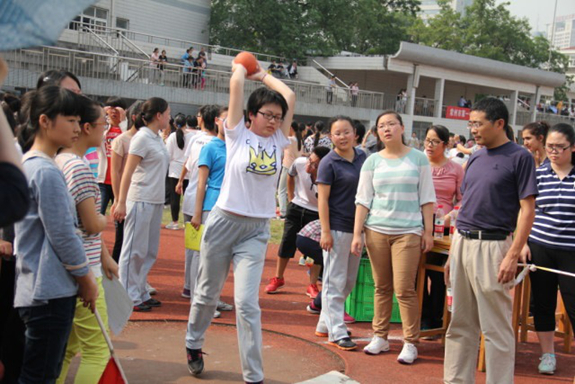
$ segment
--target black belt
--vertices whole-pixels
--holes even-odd
[[[458,230],[461,236],[467,239],[489,240],[494,241],[505,240],[510,234],[510,232],[503,231],[497,230],[474,230],[468,231],[462,230]]]

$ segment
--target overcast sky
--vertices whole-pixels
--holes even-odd
[[[510,2],[509,8],[511,13],[516,16],[523,17],[527,17],[529,20],[533,31],[546,31],[546,25],[550,24],[553,18],[553,15],[555,0],[508,0],[507,2]],[[575,14],[575,0],[557,0],[557,17]],[[502,3],[507,1],[505,0],[497,0],[497,3]]]

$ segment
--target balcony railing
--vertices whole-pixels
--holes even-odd
[[[186,88],[199,92],[206,91],[221,93],[229,93],[230,72],[207,69],[196,72],[187,72],[192,68],[185,68],[178,64],[165,63],[162,70],[150,65],[150,61],[136,58],[123,57],[100,53],[94,53],[55,47],[41,47],[36,49],[24,49],[7,52],[3,55],[10,68],[27,70],[38,73],[51,69],[65,69],[80,77],[134,83],[159,85],[167,87]],[[382,93],[363,91],[358,91],[356,95],[352,95],[347,89],[337,88],[334,93],[331,105],[381,110],[391,107],[389,96]],[[322,85],[297,81],[283,80],[295,92],[298,102],[327,105],[326,88]],[[261,84],[249,80],[245,85],[246,94],[250,93]]]

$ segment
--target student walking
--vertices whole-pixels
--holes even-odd
[[[487,383],[513,383],[515,355],[515,339],[511,323],[512,301],[509,291],[517,271],[517,260],[526,242],[534,220],[537,189],[533,156],[527,150],[507,139],[508,111],[503,101],[493,98],[486,98],[477,103],[472,109],[468,125],[478,145],[485,146],[470,156],[462,186],[463,201],[457,220],[457,232],[452,241],[449,259],[445,267],[446,284],[451,286],[453,295],[452,318],[446,334],[444,377],[445,383],[473,383],[475,379],[477,356],[479,348],[480,332],[484,333],[487,371]]]
[[[535,219],[529,239],[529,244],[524,249],[524,256],[530,256],[534,265],[575,273],[575,261],[573,257],[575,246],[575,132],[572,126],[565,124],[557,124],[549,129],[546,137],[545,148],[549,160],[541,165],[536,171],[538,192]],[[559,288],[572,327],[575,323],[575,282],[573,278],[544,271],[538,271],[530,275],[533,298],[533,316],[542,354],[538,368],[541,374],[553,374],[556,369],[556,363],[554,347],[554,335],[556,327],[557,288]]]
[[[359,266],[360,258],[351,254],[355,209],[354,204],[361,168],[366,158],[365,152],[355,149],[355,127],[352,120],[345,116],[336,116],[329,121],[328,126],[335,149],[322,159],[318,171],[318,207],[321,226],[321,237],[320,244],[323,250],[323,260],[324,268],[322,284],[322,310],[315,334],[320,337],[327,337],[331,345],[343,350],[354,350],[357,346],[350,338],[344,322],[344,301],[355,285]]]
[[[251,383],[263,383],[261,312],[258,301],[258,293],[268,240],[270,236],[269,219],[275,216],[275,189],[279,175],[279,162],[283,149],[290,143],[287,139],[294,111],[295,95],[286,84],[260,70],[249,77],[243,65],[233,64],[230,82],[230,97],[228,117],[224,124],[227,156],[225,174],[218,201],[206,221],[201,247],[199,272],[190,315],[186,343],[189,372],[198,376],[204,369],[202,350],[205,332],[210,324],[223,286],[232,262],[234,270],[234,289],[240,357],[244,381]],[[258,88],[250,95],[247,105],[248,116],[251,122],[249,131],[244,124],[244,85],[246,78],[263,83],[266,87]]]
[[[104,322],[107,323],[107,309],[104,291],[102,285],[102,270],[106,271],[109,279],[113,275],[117,275],[118,267],[109,254],[106,248],[102,243],[101,234],[107,223],[106,217],[100,213],[100,192],[95,179],[83,157],[88,148],[99,145],[102,141],[107,123],[104,110],[97,102],[84,98],[80,124],[82,131],[72,147],[63,149],[56,157],[55,162],[63,172],[70,194],[75,202],[79,226],[86,255],[91,269],[98,283],[98,289],[100,293],[96,302],[97,309]],[[61,373],[57,382],[61,384],[65,382],[71,360],[77,353],[81,351],[81,361],[75,377],[75,383],[98,383],[109,359],[110,353],[100,328],[94,315],[89,309],[84,307],[82,300],[77,300],[74,320],[65,355]]]
[[[27,177],[31,201],[29,210],[24,219],[15,225],[16,242],[15,246],[17,279],[14,303],[26,327],[26,340],[20,382],[54,383],[59,376],[66,346],[72,325],[78,295],[91,310],[95,308],[98,295],[98,289],[93,272],[89,268],[81,238],[77,234],[76,212],[63,175],[53,160],[58,148],[70,148],[78,138],[80,131],[79,121],[82,104],[80,97],[69,90],[55,86],[46,86],[30,93],[22,111],[29,121],[22,126],[19,139],[24,152],[23,167]]]
[[[140,128],[131,141],[128,155],[120,187],[120,194],[113,207],[114,219],[118,221],[126,220],[124,228],[124,236],[119,266],[120,278],[134,304],[134,311],[149,311],[154,307],[161,307],[161,302],[152,298],[146,287],[147,275],[156,261],[159,244],[161,222],[165,195],[165,177],[168,167],[169,157],[159,132],[169,128],[170,108],[167,102],[160,98],[150,98],[143,104],[141,114],[137,117],[136,124]]]
[[[141,107],[145,101],[138,100],[131,105],[127,112],[128,125],[129,129],[113,140],[111,144],[111,149],[112,153],[111,160],[111,174],[112,188],[114,196],[119,196],[120,186],[121,181],[129,151],[130,142],[139,129],[136,125],[136,119],[141,113]],[[118,221],[114,220],[115,228],[115,241],[112,254],[112,258],[118,263],[120,257],[123,240],[124,228],[124,221]]]
[[[366,354],[375,355],[389,350],[388,334],[392,310],[392,298],[395,291],[402,319],[404,345],[397,359],[402,364],[412,364],[417,358],[417,344],[419,340],[420,324],[420,314],[415,283],[421,252],[428,252],[433,246],[433,205],[436,199],[429,162],[425,154],[406,145],[403,134],[405,130],[401,116],[394,111],[385,111],[377,118],[376,123],[378,137],[385,145],[384,149],[370,156],[363,165],[356,197],[356,212],[352,250],[358,256],[362,255],[362,233],[365,229],[365,240],[370,261],[375,285],[373,329],[375,334],[371,342],[363,349]]]

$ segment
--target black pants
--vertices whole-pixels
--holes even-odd
[[[441,327],[443,323],[443,315],[446,290],[446,286],[444,280],[444,274],[437,271],[426,271],[426,273],[422,311],[422,329],[431,329]],[[427,263],[435,265],[442,265],[445,256],[429,253],[427,256]],[[428,278],[431,282],[431,286],[428,291],[427,287]]]
[[[121,253],[123,241],[124,227],[124,225],[125,221],[119,222],[115,221],[115,241],[112,253],[112,257],[118,264],[119,262],[119,258]]]
[[[4,384],[11,383],[17,383],[21,371],[24,352],[25,338],[24,336],[25,328],[23,323],[19,316],[18,311],[13,307],[13,303],[15,283],[15,266],[16,262],[13,258],[9,260],[0,259],[1,266],[0,279],[0,360],[5,367],[4,377],[0,382]]]
[[[101,199],[101,205],[100,214],[105,215],[107,208],[109,204],[114,202],[114,196],[112,187],[110,184],[98,183],[99,189],[100,189]]]
[[[554,331],[556,326],[555,315],[557,304],[557,288],[559,287],[566,310],[572,326],[575,324],[575,278],[544,271],[538,270],[530,275],[533,298],[533,312],[535,327],[536,331],[543,332]],[[530,241],[529,244],[532,256],[532,261],[535,265],[575,273],[575,255],[573,251],[562,250],[546,247]]]
[[[179,218],[180,206],[181,196],[175,190],[176,186],[178,182],[178,179],[170,177],[168,177],[168,181],[167,185],[168,189],[170,205],[171,211],[172,221],[177,222]],[[183,185],[184,194],[189,182],[188,180],[184,180]]]
[[[20,379],[21,383],[54,383],[59,376],[61,370],[67,343],[72,326],[76,304],[76,296],[49,300],[45,305],[18,308],[20,316],[26,327],[25,336],[26,335],[23,363]]]
[[[299,206],[290,202],[287,207],[284,228],[282,239],[278,252],[278,256],[282,258],[293,258],[297,249],[296,242],[297,233],[306,225],[312,221],[319,219],[318,212],[312,211]]]

